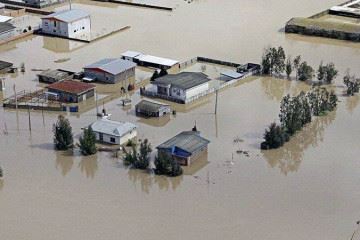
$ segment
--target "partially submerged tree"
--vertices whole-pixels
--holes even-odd
[[[285,71],[288,79],[290,79],[291,74],[293,70],[293,65],[292,61],[290,57],[288,57],[286,62]]]
[[[278,125],[274,122],[275,123],[270,124],[269,128],[265,130],[264,139],[265,141],[261,144],[261,148],[264,149],[272,149],[281,147],[285,142],[289,140],[289,136],[286,132],[282,127]]]
[[[156,156],[154,164],[155,164],[155,173],[159,175],[167,175],[173,177],[182,175],[183,171],[181,167],[177,161],[173,159],[170,155],[162,152],[161,152],[157,155],[159,156]]]
[[[87,155],[92,155],[96,153],[97,152],[96,143],[96,136],[91,127],[90,127],[83,129],[83,135],[84,136],[80,137],[80,149],[82,154],[86,156]]]
[[[356,79],[355,75],[350,76],[350,72],[349,69],[346,73],[346,74],[343,79],[344,83],[345,84],[347,89],[346,90],[346,94],[349,96],[353,96],[354,94],[359,92],[360,84],[360,79]]]
[[[324,66],[322,62],[321,63],[319,66],[317,73],[317,79],[322,82],[325,83],[331,83],[336,77],[338,73],[338,72],[335,67],[334,63],[329,63],[325,65]]]
[[[301,81],[306,81],[312,79],[313,75],[314,75],[314,71],[312,67],[308,65],[306,61],[305,61],[301,63],[297,71],[298,79]]]
[[[73,139],[72,128],[68,119],[66,119],[63,115],[59,115],[58,118],[57,122],[53,125],[54,141],[55,147],[57,150],[66,150],[72,147],[73,145]]]
[[[299,55],[295,57],[293,63],[294,68],[296,73],[296,79],[298,79],[298,70],[300,66],[301,60],[301,56]]]
[[[144,139],[146,140],[140,142],[139,151],[136,146],[137,145],[132,145],[132,150],[129,152],[125,152],[124,163],[125,165],[130,166],[137,169],[146,169],[149,167],[150,159],[150,155],[152,151],[151,146],[151,145],[147,139]]]
[[[3,170],[0,165],[0,179],[3,178]]]
[[[265,49],[263,54],[261,63],[262,67],[262,73],[265,74],[271,74],[275,73],[276,74],[280,74],[284,72],[285,68],[285,58],[286,58],[284,49],[280,46],[277,49],[273,47],[270,47]]]

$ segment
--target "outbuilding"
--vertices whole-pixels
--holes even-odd
[[[91,22],[89,13],[83,10],[77,9],[73,9],[71,10],[65,10],[53,13],[42,18],[41,29],[42,33],[52,35],[73,39],[88,39],[90,34],[91,28]]]
[[[157,146],[158,154],[168,154],[181,165],[185,166],[189,166],[193,162],[198,159],[205,154],[207,154],[208,145],[210,141],[200,136],[200,132],[196,131],[185,131],[180,133],[174,137],[161,144]]]
[[[8,72],[13,66],[13,64],[9,62],[4,61],[0,61],[0,73]]]
[[[112,84],[117,83],[121,81],[125,81],[135,76],[135,70],[136,64],[130,61],[121,59],[109,58],[104,59],[84,67],[84,79],[88,81],[92,80],[106,83],[110,83]]]
[[[60,69],[52,70],[48,69],[50,70],[46,70],[37,75],[38,77],[39,82],[49,83],[53,83],[65,80],[71,78],[74,73]]]
[[[144,54],[142,54],[142,53],[134,51],[127,51],[123,53],[122,52],[121,58],[125,60],[132,61],[134,62],[134,58],[139,56]]]
[[[179,64],[179,61],[165,58],[149,55],[143,55],[143,54],[136,56],[133,61],[140,66],[150,67],[154,68],[163,69],[169,69]]]
[[[95,133],[96,136],[96,140],[102,143],[121,145],[125,144],[130,140],[134,139],[137,135],[137,126],[131,123],[127,122],[121,122],[113,121],[105,119],[101,119],[91,124],[90,126]]]
[[[165,115],[167,115],[171,113],[171,110],[170,105],[157,102],[153,101],[145,100],[146,99],[142,100],[135,106],[136,114],[136,115],[140,116],[149,117],[161,117]]]
[[[95,93],[95,85],[87,83],[71,80],[66,80],[54,83],[47,86],[49,92],[57,94],[57,99],[60,101],[70,103],[76,103],[84,101],[89,98],[93,97]]]
[[[16,27],[10,23],[8,22],[0,22],[0,41],[6,41],[15,36],[15,31]]]

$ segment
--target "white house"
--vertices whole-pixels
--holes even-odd
[[[137,135],[137,126],[131,123],[127,122],[121,122],[113,121],[105,119],[101,119],[91,124],[90,126],[95,133],[96,135],[96,140],[103,143],[113,144],[120,145],[126,144],[128,141],[134,139]]]
[[[198,72],[182,72],[177,74],[169,74],[162,77],[156,79],[152,84],[156,86],[156,90],[157,96],[165,98],[179,102],[186,103],[192,98],[209,90],[209,82],[210,80],[206,74]]]
[[[42,17],[42,29],[41,31],[45,34],[53,35],[67,38],[78,39],[89,39],[90,34],[91,30],[91,22],[89,13],[85,11],[78,9],[73,9],[71,10],[67,10],[61,11]]]

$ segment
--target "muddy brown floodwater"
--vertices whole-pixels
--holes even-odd
[[[161,122],[139,119],[134,114],[134,108],[123,109],[118,98],[106,103],[107,112],[112,113],[112,119],[130,121],[138,124],[140,138],[147,137],[154,147],[182,130],[191,129],[196,119],[198,127],[211,142],[207,161],[194,171],[177,178],[156,177],[140,171],[126,169],[120,160],[107,153],[100,153],[92,157],[83,157],[78,153],[54,152],[52,144],[52,125],[58,116],[54,113],[31,112],[32,132],[28,130],[28,112],[0,109],[0,163],[6,175],[0,183],[0,239],[58,240],[71,239],[190,239],[205,239],[328,240],[349,240],[355,228],[355,222],[360,219],[360,124],[359,97],[341,98],[337,110],[327,116],[315,119],[282,148],[273,151],[261,152],[259,148],[264,128],[277,117],[280,99],[287,93],[295,94],[310,87],[304,84],[285,80],[259,77],[249,79],[220,93],[218,116],[214,115],[214,95],[188,107],[178,106],[178,114]],[[75,2],[72,7],[86,9],[94,15],[94,26],[108,25],[112,27],[130,25],[131,29],[87,45],[37,36],[0,46],[0,59],[18,64],[25,62],[27,72],[6,76],[7,86],[5,92],[0,92],[1,98],[11,95],[13,83],[19,91],[39,88],[32,68],[60,68],[80,70],[83,66],[104,57],[118,57],[123,51],[132,50],[182,60],[198,56],[212,57],[237,62],[259,61],[263,48],[269,45],[281,45],[293,56],[300,54],[312,65],[317,66],[321,60],[334,62],[342,75],[349,66],[359,77],[360,57],[360,45],[341,41],[284,34],[281,30],[287,20],[294,16],[309,16],[341,2],[341,0],[269,0],[265,1],[243,0],[200,0],[188,1],[160,1],[175,6],[174,12],[162,11],[87,1]],[[95,120],[95,108],[82,114],[68,115],[77,139],[83,127]],[[334,89],[341,95],[341,75],[334,85]],[[137,91],[132,97],[133,103],[137,103],[141,97]],[[250,155],[237,154],[237,150],[246,150]]]

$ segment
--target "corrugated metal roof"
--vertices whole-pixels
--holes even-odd
[[[219,74],[226,76],[227,76],[231,78],[235,79],[242,78],[240,77],[244,76],[244,74],[236,72],[237,71],[228,70],[226,71],[224,71]]]
[[[5,22],[0,22],[0,34],[7,32],[11,30],[15,29],[15,25],[14,27],[12,24]]]
[[[106,58],[94,63],[84,67],[85,71],[87,69],[93,69],[95,68],[100,69],[111,74],[116,75],[125,71],[132,68],[136,67],[136,64],[130,61],[125,60],[121,59],[110,58]]]
[[[1,61],[0,62],[0,70],[2,70],[13,66],[13,64],[9,62]]]
[[[67,72],[59,70],[53,70],[50,69],[48,70],[43,71],[37,76],[41,76],[50,78],[54,78],[58,80],[64,79],[65,78],[71,75],[69,72]]]
[[[109,134],[108,135],[121,137],[134,130],[138,127],[137,126],[131,123],[127,122],[120,122],[103,119],[102,119],[95,122],[90,125],[93,131],[105,134]]]
[[[199,132],[191,131],[184,131],[172,138],[158,146],[157,149],[171,149],[174,147],[176,147],[186,151],[187,152],[192,154],[193,153],[202,148],[206,146],[210,143],[210,141],[204,138],[199,135]]]
[[[57,12],[51,14],[46,16],[42,17],[42,19],[54,18],[64,22],[72,22],[80,19],[85,18],[90,16],[90,14],[83,10],[79,9],[74,9],[70,10],[64,10]]]
[[[161,107],[168,107],[171,105],[159,103],[154,101],[144,100],[143,100],[137,104],[136,107],[136,108],[141,110],[143,111],[154,112],[158,112]]]
[[[8,16],[0,15],[0,22],[7,22],[13,19],[13,17]]]
[[[198,72],[180,72],[182,73],[174,74],[169,74],[162,77],[156,79],[152,84],[159,85],[171,85],[177,87],[181,89],[186,90],[205,83],[210,81],[210,80],[206,74]]]
[[[122,52],[121,56],[126,57],[134,58],[135,57],[140,56],[138,55],[143,55],[142,53],[134,51],[127,51],[123,53]]]
[[[179,63],[177,60],[175,60],[159,57],[148,55],[140,55],[136,57],[134,57],[138,60],[144,62],[152,63],[165,66],[171,67],[176,64]]]

